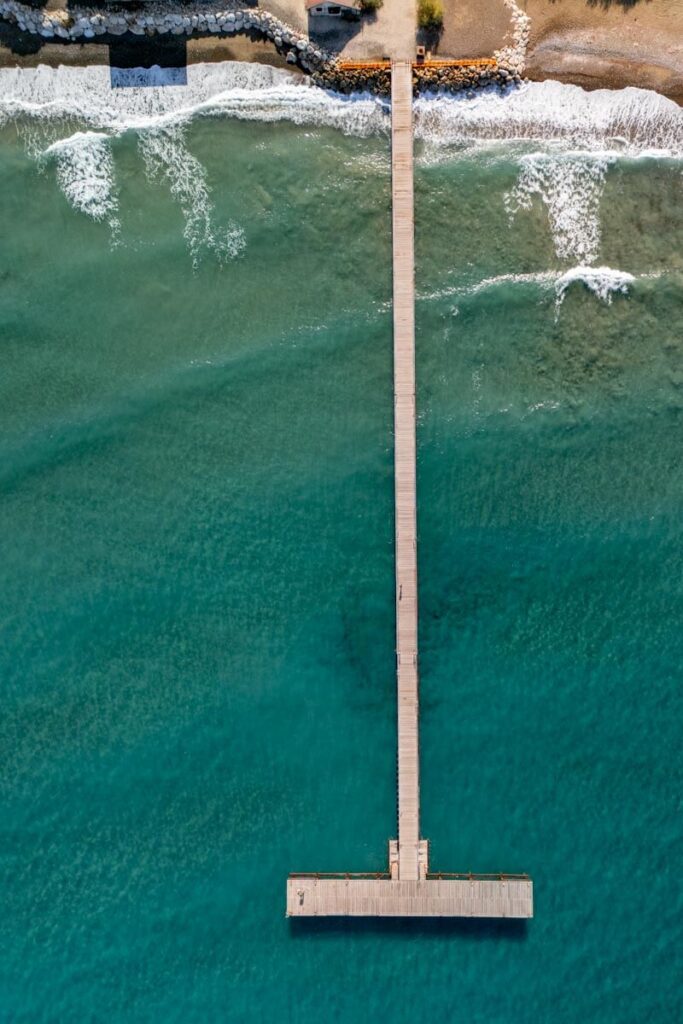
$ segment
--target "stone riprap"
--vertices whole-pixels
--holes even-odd
[[[422,92],[458,92],[473,93],[478,88],[495,85],[505,88],[521,81],[520,75],[496,64],[483,65],[413,66],[413,90],[416,95]],[[391,73],[388,67],[346,69],[343,64],[334,63],[329,66],[313,72],[312,77],[316,85],[343,93],[368,92],[387,96],[391,90]]]
[[[0,18],[15,24],[19,30],[38,35],[47,40],[77,41],[82,42],[108,36],[122,36],[128,33],[136,36],[253,34],[269,39],[288,62],[310,72],[333,63],[336,57],[320,49],[308,38],[265,11],[237,4],[223,5],[219,8],[207,5],[149,4],[140,9],[101,8],[73,6],[66,10],[43,11],[12,0],[0,0]]]
[[[512,25],[512,43],[494,52],[494,56],[500,68],[505,70],[513,76],[521,76],[524,71],[531,24],[531,19],[517,4],[514,0],[502,0],[510,12]]]
[[[297,66],[310,75],[317,85],[345,93],[364,91],[384,95],[390,94],[390,73],[388,68],[345,69],[338,56],[322,49],[305,36],[262,9],[235,3],[217,7],[211,4],[148,3],[137,9],[73,6],[66,9],[45,11],[14,0],[0,0],[0,18],[15,25],[20,31],[38,35],[47,41],[84,42],[129,34],[137,36],[193,36],[246,34],[269,40],[290,65]],[[496,84],[504,86],[520,80],[528,34],[528,19],[511,0],[504,1],[513,8],[514,37],[512,46],[496,54],[497,66],[476,66],[415,67],[413,74],[414,91],[469,91],[481,86]]]

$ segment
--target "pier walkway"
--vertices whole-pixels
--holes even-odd
[[[392,189],[395,466],[396,647],[397,663],[398,725],[398,877],[407,880],[418,880],[419,834],[419,777],[417,631],[418,626],[417,593],[415,342],[414,327],[414,218],[412,98],[412,68],[410,62],[400,61],[392,65]]]
[[[291,874],[287,884],[287,916],[423,916],[528,918],[533,914],[532,883],[526,875],[429,875],[428,842],[420,837],[417,541],[416,504],[416,415],[414,301],[414,236],[412,66],[409,60],[392,61],[392,193],[395,475],[395,543],[398,781],[398,839],[389,841],[389,872],[373,875],[334,874]]]

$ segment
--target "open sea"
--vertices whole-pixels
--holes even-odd
[[[108,68],[0,71],[0,1018],[1,1024],[258,1024],[362,1024],[679,1024],[683,1018],[683,752],[683,111],[659,95],[636,90],[588,92],[550,82],[466,100],[424,97],[416,103],[416,198],[422,817],[434,871],[529,871],[535,882],[535,917],[531,922],[285,920],[288,871],[385,870],[388,839],[396,834],[393,543],[390,149],[388,107],[377,99],[333,97],[272,69],[234,64],[190,67],[186,86],[111,88]]]

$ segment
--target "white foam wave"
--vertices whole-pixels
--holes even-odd
[[[188,65],[186,86],[111,89],[109,67],[70,68],[0,69],[0,120],[23,115],[42,119],[63,118],[78,119],[94,127],[113,131],[157,126],[169,120],[183,123],[195,115],[217,114],[259,121],[289,120],[300,125],[331,126],[349,134],[365,136],[388,131],[388,103],[370,96],[345,97],[312,87],[298,75],[262,65],[230,62],[219,64]],[[612,151],[634,155],[683,156],[683,111],[677,104],[654,92],[635,88],[587,91],[575,86],[550,81],[528,84],[503,94],[495,88],[478,92],[473,100],[459,96],[422,96],[415,101],[416,137],[435,146],[460,146],[534,141],[565,150]]]
[[[331,126],[349,135],[366,136],[389,131],[388,103],[369,96],[344,97],[308,86],[307,80],[286,71],[259,65],[231,62],[188,66],[186,85],[112,88],[109,67],[0,69],[0,125],[9,119],[17,121],[32,153],[85,129],[111,136],[132,130],[137,132],[147,168],[159,169],[186,214],[186,235],[195,260],[203,246],[223,256],[239,253],[244,240],[233,224],[224,233],[214,229],[205,172],[184,145],[183,129],[194,116],[223,116],[263,122],[289,121],[302,126]],[[536,195],[545,203],[558,256],[588,264],[598,259],[600,239],[599,204],[609,163],[622,155],[683,157],[683,109],[656,93],[637,89],[585,91],[578,87],[543,81],[502,94],[494,89],[482,91],[473,99],[443,96],[421,97],[415,103],[416,135],[426,143],[427,153],[487,152],[520,162],[519,180],[506,201],[511,215],[530,208]],[[81,142],[83,152],[76,159],[76,149],[56,165],[61,186],[78,209],[98,211],[107,205],[104,176],[96,183],[92,143]],[[91,191],[91,201],[81,200]]]
[[[186,147],[183,128],[196,116],[224,116],[267,122],[287,120],[299,125],[331,125],[347,133],[364,136],[387,129],[386,104],[369,98],[352,100],[307,87],[301,77],[265,66],[233,62],[223,64],[189,65],[186,84],[148,85],[165,80],[163,75],[139,75],[140,87],[133,72],[126,77],[126,88],[112,88],[109,67],[72,68],[0,69],[0,126],[10,120],[17,122],[30,154],[40,159],[47,153],[55,156],[58,182],[74,208],[96,218],[107,217],[114,225],[113,163],[107,139],[134,130],[148,174],[165,181],[184,212],[185,234],[194,264],[206,250],[222,260],[240,255],[245,245],[244,231],[234,222],[220,229],[213,223],[214,215],[205,169]]]
[[[550,149],[614,152],[634,156],[653,155],[683,157],[683,110],[674,102],[652,91],[636,89],[584,91],[581,87],[550,81],[529,83],[504,94],[493,88],[479,92],[472,100],[461,95],[421,97],[415,101],[416,135],[432,146],[464,147],[530,141],[544,144]]]
[[[61,189],[74,208],[97,220],[107,220],[113,228],[118,227],[117,209],[118,203],[114,190],[114,165],[108,135],[94,132],[85,133],[79,132],[67,138],[51,144],[45,151],[46,158],[55,160],[57,179]]]
[[[555,284],[556,302],[557,306],[561,305],[569,287],[578,282],[582,284],[602,301],[610,305],[613,297],[616,293],[627,294],[631,285],[635,282],[636,278],[631,273],[607,267],[577,266],[557,277]]]
[[[508,273],[482,279],[473,283],[417,297],[423,300],[428,300],[448,298],[461,299],[474,296],[509,285],[537,286],[541,291],[554,292],[556,313],[558,313],[569,288],[577,284],[581,284],[600,300],[610,305],[615,294],[628,294],[630,288],[637,280],[636,276],[628,272],[603,266],[578,265],[566,271],[544,271],[525,273]],[[647,273],[638,276],[644,280],[659,277],[659,273]],[[454,312],[458,311],[456,306]]]
[[[188,151],[184,141],[182,127],[165,127],[142,133],[139,137],[139,147],[143,156],[148,176],[153,180],[162,177],[168,182],[171,193],[181,206],[185,219],[185,235],[195,265],[204,247],[213,252],[222,260],[236,257],[245,247],[244,231],[235,224],[230,224],[227,229],[219,233],[212,223],[212,205],[204,167]]]
[[[591,262],[598,258],[600,245],[600,202],[608,168],[618,157],[683,157],[683,111],[678,105],[654,92],[636,89],[583,91],[580,87],[549,82],[527,84],[504,95],[492,88],[469,100],[462,97],[437,97],[416,100],[416,132],[426,143],[425,161],[441,161],[447,154],[481,152],[517,159],[520,177],[505,202],[512,218],[519,210],[530,210],[537,195],[546,206],[556,254],[562,259]],[[537,152],[527,153],[531,142]]]
[[[232,61],[227,63],[188,65],[186,85],[111,88],[109,67],[70,68],[0,69],[0,121],[21,116],[48,121],[61,118],[75,119],[95,128],[112,132],[149,129],[187,123],[194,116],[220,115],[266,122],[288,120],[300,125],[333,126],[347,133],[364,136],[388,130],[387,104],[371,97],[352,98],[335,95],[307,85],[308,80],[292,73],[266,66]]]
[[[570,153],[559,156],[537,153],[521,157],[519,178],[514,188],[506,197],[505,202],[512,219],[519,210],[531,210],[534,196],[538,195],[546,206],[556,252],[560,258],[591,261],[597,258],[601,237],[599,213],[600,201],[608,168],[613,158],[603,155]]]

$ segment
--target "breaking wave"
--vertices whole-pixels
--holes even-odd
[[[388,102],[368,95],[343,96],[315,88],[297,74],[261,65],[229,62],[188,66],[186,84],[112,88],[109,67],[13,69],[0,69],[0,121],[22,115],[44,119],[74,118],[100,130],[116,131],[182,123],[198,115],[220,115],[265,122],[285,120],[302,125],[331,126],[351,135],[364,136],[389,131]],[[415,102],[415,135],[427,144],[452,147],[532,141],[559,145],[564,149],[595,151],[613,150],[634,155],[683,155],[683,112],[677,104],[654,92],[638,89],[584,91],[580,87],[550,81],[528,84],[503,94],[497,89],[483,90],[474,97],[436,95],[419,97]]]
[[[243,230],[235,223],[217,227],[205,169],[186,147],[185,128],[195,116],[223,116],[266,122],[285,120],[301,125],[329,125],[355,135],[369,135],[387,128],[386,106],[377,101],[342,98],[308,87],[308,81],[290,73],[259,65],[234,62],[222,64],[192,65],[187,68],[187,83],[159,84],[168,81],[168,75],[148,74],[127,74],[124,88],[113,88],[109,67],[14,69],[0,69],[0,125],[15,120],[31,155],[45,164],[55,160],[57,183],[73,207],[97,220],[107,219],[115,230],[118,226],[111,139],[126,132],[135,131],[147,174],[165,182],[184,213],[186,239],[194,264],[208,251],[222,261],[240,255],[246,244]]]
[[[561,305],[567,291],[574,283],[580,283],[602,301],[610,305],[615,294],[628,294],[630,286],[635,282],[636,278],[630,273],[606,267],[577,266],[558,276],[554,284],[557,306]]]
[[[73,207],[96,219],[117,223],[117,202],[110,138],[128,131],[135,131],[147,172],[165,181],[184,212],[187,243],[195,261],[207,250],[222,259],[237,256],[246,243],[238,224],[217,228],[205,170],[187,149],[184,130],[193,117],[212,116],[264,122],[286,121],[302,126],[329,127],[360,137],[389,133],[388,102],[368,95],[342,96],[311,87],[307,80],[289,72],[260,65],[232,62],[188,66],[186,84],[158,85],[164,76],[146,76],[152,86],[135,85],[136,75],[128,76],[125,88],[113,88],[109,67],[0,69],[0,124],[15,120],[32,156],[54,159],[59,186]],[[620,157],[683,157],[683,111],[676,104],[653,92],[636,89],[586,91],[575,86],[546,82],[529,84],[504,94],[494,89],[482,91],[473,99],[436,95],[415,100],[415,133],[423,145],[423,160],[438,151],[442,158],[482,152],[519,163],[518,181],[506,199],[511,218],[530,208],[536,195],[545,203],[558,257],[586,264],[598,259],[600,240],[599,203],[610,164]]]
[[[471,100],[461,96],[420,97],[415,101],[416,134],[428,144],[441,147],[497,146],[501,143],[543,143],[553,148],[599,152],[611,151],[632,156],[649,155],[683,157],[683,110],[674,102],[654,92],[635,88],[587,91],[579,87],[552,81],[540,83],[528,83],[504,94],[494,89],[482,91]]]
[[[159,75],[140,75],[150,84],[135,86],[135,74],[129,70],[126,88],[112,88],[109,67],[13,69],[0,69],[0,121],[21,116],[47,121],[61,119],[78,120],[94,128],[117,132],[183,125],[196,116],[223,116],[263,122],[288,121],[298,125],[331,126],[349,134],[365,136],[388,130],[387,103],[367,97],[344,97],[309,86],[309,80],[289,72],[262,65],[232,62],[188,65],[186,84],[158,85]]]
[[[545,271],[525,273],[508,273],[482,279],[468,285],[458,286],[440,292],[418,295],[418,299],[428,300],[452,298],[457,301],[509,286],[524,286],[549,293],[554,293],[556,316],[569,289],[575,286],[582,286],[602,302],[610,306],[616,294],[627,295],[639,279],[649,279],[660,276],[656,273],[636,276],[628,272],[603,266],[578,265],[566,271]],[[459,312],[456,304],[454,312]]]

